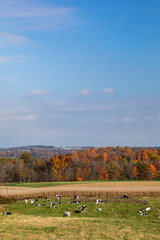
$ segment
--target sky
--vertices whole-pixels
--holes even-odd
[[[136,0],[132,1],[126,0],[44,0],[0,0],[0,147],[10,147],[32,145],[50,145],[58,147],[65,146],[93,146],[97,147],[116,146],[160,146],[160,16],[159,12],[160,6],[160,0]]]

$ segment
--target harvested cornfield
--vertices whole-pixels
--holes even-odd
[[[53,186],[53,187],[32,188],[8,187],[1,187],[0,195],[7,196],[15,200],[20,200],[26,198],[46,198],[44,197],[53,198],[57,194],[62,194],[64,198],[67,198],[77,194],[82,197],[93,198],[102,197],[100,198],[106,199],[110,197],[116,198],[120,198],[125,194],[132,198],[137,197],[141,198],[144,197],[160,197],[160,181],[137,181],[133,182],[97,182],[81,184]]]

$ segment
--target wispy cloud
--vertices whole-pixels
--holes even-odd
[[[85,89],[81,91],[80,94],[83,95],[91,95],[89,94],[93,93],[93,91],[89,89]]]
[[[33,91],[28,93],[28,95],[32,95],[30,96],[34,95],[32,96],[37,95],[49,95],[53,94],[53,92],[45,90],[44,90],[37,89]]]
[[[141,140],[145,140],[146,138],[146,137],[142,135],[137,137],[139,138],[137,139]]]
[[[137,121],[138,120],[130,117],[124,117],[124,118],[119,121],[126,123],[129,123]]]
[[[37,118],[36,114],[32,112],[32,110],[27,107],[13,107],[10,102],[10,104],[5,106],[5,108],[1,108],[0,111],[0,123],[4,123],[16,121],[33,121],[37,120]]]
[[[31,40],[30,40],[26,37],[24,36],[11,33],[4,32],[0,32],[0,48],[7,47],[5,46],[17,45],[15,46],[19,45],[17,46],[24,44],[33,44]]]
[[[16,76],[8,75],[4,76],[0,76],[0,81],[6,81],[11,80],[16,78]]]
[[[4,18],[8,24],[12,25],[12,21],[10,20],[14,19],[14,24],[16,23],[17,25],[22,26],[29,28],[56,28],[61,27],[67,24],[73,24],[75,19],[77,18],[77,9],[72,7],[61,7],[53,6],[53,4],[41,3],[39,2],[41,1],[25,0],[1,0],[0,14],[0,18]],[[21,19],[21,22],[18,22],[18,19]],[[32,24],[30,24],[29,19],[31,20]],[[25,19],[27,19],[27,25],[25,20]]]
[[[26,61],[29,57],[28,55],[19,55],[17,56],[0,56],[0,63],[22,63]]]
[[[115,93],[115,89],[113,88],[106,88],[101,91],[105,94],[111,94]]]

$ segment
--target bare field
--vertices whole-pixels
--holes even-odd
[[[57,194],[62,194],[64,198],[65,197],[69,197],[75,195],[73,194],[78,194],[83,197],[101,197],[105,198],[110,197],[120,197],[124,194],[126,194],[131,197],[160,197],[160,181],[140,181],[136,182],[97,182],[91,183],[75,184],[55,186],[37,188],[15,187],[0,187],[0,195],[7,196],[11,198],[17,199],[32,198],[38,197],[39,198],[43,198],[48,197],[52,198]]]

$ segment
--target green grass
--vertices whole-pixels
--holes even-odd
[[[16,183],[8,184],[8,186],[21,187],[37,188],[43,187],[56,186],[62,185],[75,184],[79,184],[90,183],[101,182],[99,181],[77,181],[73,182],[41,182],[25,183]]]
[[[70,199],[66,199],[62,200],[60,205],[56,205],[54,209],[50,207],[48,202],[44,199],[39,199],[40,206],[41,205],[46,202],[46,206],[43,206],[37,207],[36,204],[31,204],[30,202],[26,205],[24,201],[18,201],[18,202],[6,205],[6,208],[10,211],[14,213],[19,213],[29,215],[48,217],[49,216],[58,217],[62,217],[64,212],[66,211],[73,212],[76,210],[78,210],[81,205],[87,205],[86,212],[79,214],[73,214],[72,216],[73,218],[78,216],[79,218],[90,217],[90,218],[97,217],[105,218],[107,219],[111,217],[125,219],[134,218],[138,219],[142,219],[142,217],[138,214],[137,214],[139,209],[144,208],[149,205],[152,209],[152,211],[148,212],[148,216],[151,217],[150,216],[155,218],[156,214],[156,209],[158,209],[160,203],[160,199],[150,199],[146,201],[141,201],[135,200],[135,201],[115,199],[114,200],[110,200],[110,202],[105,202],[101,205],[99,204],[95,204],[94,200],[87,201],[85,200],[83,201],[79,204],[69,204]],[[102,212],[97,211],[98,206],[102,208]],[[50,199],[53,203],[56,199]],[[147,202],[148,204],[145,203]]]
[[[135,180],[97,180],[93,181],[79,181],[63,182],[39,182],[25,183],[27,182],[23,183],[12,183],[8,184],[8,186],[21,187],[38,188],[43,187],[56,186],[60,185],[77,184],[84,184],[91,183],[95,184],[93,183],[104,182],[143,182],[145,181]]]
[[[90,199],[85,199],[79,204],[71,204],[67,203],[72,199],[61,199],[62,204],[58,205],[54,208],[51,208],[48,203],[43,207],[37,207],[33,204],[29,203],[26,205],[24,201],[20,201],[10,204],[5,204],[3,207],[8,211],[12,212],[12,216],[4,216],[0,213],[0,239],[23,239],[25,235],[25,239],[72,239],[76,240],[81,239],[96,240],[100,239],[104,240],[119,239],[128,240],[132,239],[136,240],[143,239],[143,240],[160,239],[160,199],[156,198],[150,199],[146,198],[141,200],[135,199],[129,200],[115,199],[111,199],[101,205],[95,204],[94,200]],[[142,208],[146,208],[148,206],[152,207],[147,216],[141,216],[138,211]],[[80,205],[87,205],[86,212],[75,215],[74,211],[79,209]],[[71,217],[67,218],[63,218],[63,213],[66,211],[71,212]],[[39,203],[41,204],[47,201],[40,198]],[[98,206],[102,208],[102,212],[97,211]],[[5,234],[8,228],[11,236]],[[51,199],[53,202],[55,199]]]

